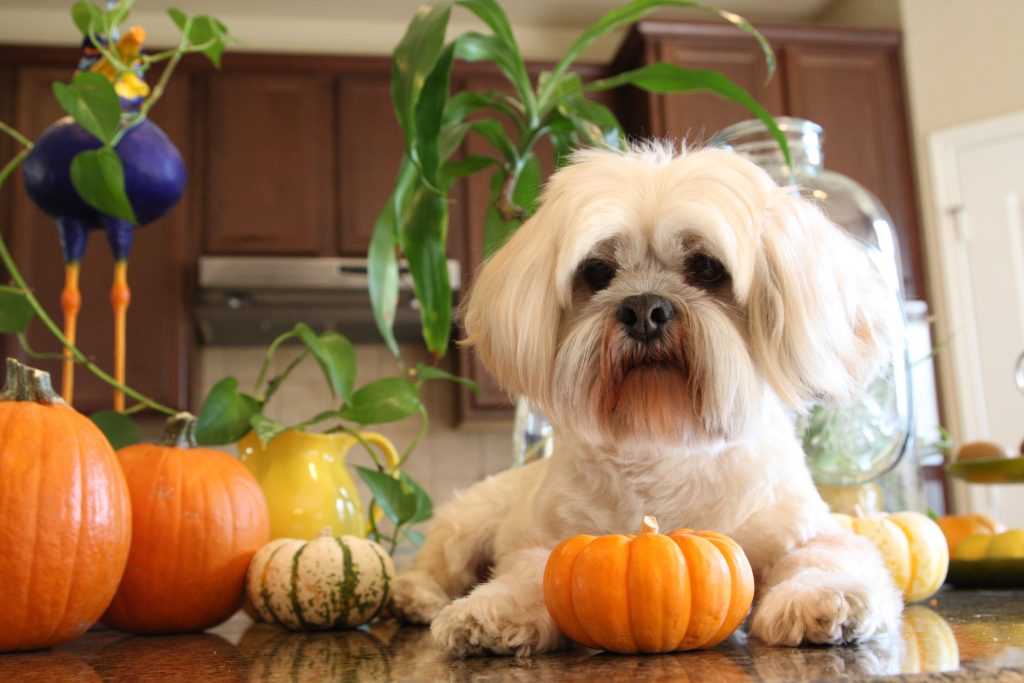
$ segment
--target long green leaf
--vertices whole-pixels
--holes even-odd
[[[519,153],[515,145],[505,132],[504,128],[498,120],[487,118],[489,119],[480,119],[470,122],[469,126],[471,130],[483,136],[507,161],[514,163],[518,159]]]
[[[539,106],[542,114],[553,105],[552,99],[553,91],[559,80],[584,50],[594,42],[617,28],[634,23],[653,11],[663,7],[676,7],[697,9],[716,15],[753,36],[761,47],[765,57],[769,80],[774,73],[775,67],[774,53],[766,39],[744,18],[736,14],[704,3],[687,0],[635,0],[609,12],[592,25],[573,43],[554,68],[547,88],[541,93]]]
[[[368,253],[368,276],[371,305],[378,329],[387,346],[396,357],[400,354],[393,328],[397,309],[399,268],[397,251],[399,243],[399,213],[410,184],[416,176],[416,170],[406,157],[402,162],[394,190],[386,205],[376,219]]]
[[[498,163],[497,160],[491,157],[480,155],[468,155],[455,161],[450,161],[444,164],[441,171],[441,188],[446,191],[457,181],[465,177]]]
[[[510,22],[504,10],[496,0],[458,0],[457,4],[468,9],[479,17],[492,31],[502,54],[503,67],[502,72],[514,87],[520,99],[526,108],[528,116],[532,119],[537,119],[536,101],[527,71]]]
[[[356,465],[356,471],[367,486],[374,499],[384,512],[387,517],[397,526],[407,523],[416,516],[419,505],[416,490],[407,482],[403,482],[388,474]]]
[[[433,70],[444,44],[444,37],[451,9],[451,2],[422,7],[410,23],[405,34],[393,52],[391,85],[392,101],[396,116],[405,136],[407,150],[416,146],[415,118],[417,105],[425,82]]]
[[[354,348],[349,340],[339,333],[330,330],[318,336],[306,323],[298,323],[294,329],[295,333],[315,357],[334,395],[339,396],[343,401],[348,399],[355,381],[356,361]]]
[[[415,112],[416,131],[414,152],[424,178],[429,185],[436,188],[439,184],[440,165],[443,160],[439,140],[444,118],[445,107],[449,94],[450,74],[455,51],[453,46],[448,46],[439,55],[434,67],[425,82]]]
[[[196,430],[196,442],[202,445],[218,445],[232,443],[244,436],[251,428],[250,419],[260,411],[260,404],[250,396],[238,393],[238,380],[230,376],[222,379],[214,385],[204,400],[197,417]]]
[[[340,411],[341,418],[365,425],[392,422],[404,419],[419,412],[422,407],[415,382],[403,377],[387,377],[367,384],[355,391],[350,399]]]
[[[123,165],[117,153],[111,147],[102,147],[98,149],[79,152],[71,161],[70,174],[73,186],[81,198],[89,205],[108,215],[137,224],[137,219],[126,193],[124,170]]]
[[[433,380],[444,380],[459,383],[470,389],[472,393],[479,394],[479,388],[476,382],[468,378],[452,374],[435,366],[432,366],[419,362],[416,367],[418,379],[422,382]]]
[[[690,69],[667,63],[655,63],[587,84],[583,89],[588,92],[606,90],[629,84],[647,91],[661,94],[697,91],[706,91],[744,106],[766,125],[773,137],[779,144],[788,163],[791,162],[790,152],[784,136],[771,114],[744,89],[717,71]]]
[[[69,85],[59,82],[52,83],[52,91],[59,104],[80,126],[88,131],[104,144],[110,144],[116,135],[120,125],[121,108],[119,99],[112,83],[101,74],[90,72],[83,72],[76,75]]]
[[[517,47],[514,43],[509,44],[502,41],[496,36],[489,36],[474,32],[465,32],[456,39],[455,44],[457,56],[466,61],[471,62],[492,61],[512,85],[530,117],[535,118],[534,96],[530,82]]]
[[[421,308],[421,323],[423,335],[428,349],[441,356],[446,352],[450,336],[452,295],[448,273],[445,249],[448,218],[448,205],[445,197],[439,194],[432,188],[421,182],[412,187],[407,203],[403,208],[400,233],[400,243],[413,277],[416,298]]]
[[[72,19],[74,23],[83,36],[87,36],[91,33],[100,33],[102,25],[102,12],[94,3],[86,0],[80,0],[72,5],[71,11]]]
[[[0,333],[20,333],[26,331],[34,316],[34,310],[26,297],[25,292],[17,288],[8,286],[0,286]]]
[[[99,428],[115,450],[140,442],[140,434],[137,427],[129,416],[110,410],[102,410],[89,415],[89,419]]]
[[[625,140],[625,136],[614,113],[604,105],[578,96],[564,98],[559,106],[558,111],[572,122],[577,131],[588,146],[605,146],[615,149],[621,148]]]
[[[516,123],[519,128],[523,128],[521,105],[514,99],[503,93],[491,92],[480,92],[465,90],[454,94],[449,98],[445,108],[444,121],[445,126],[460,123],[469,115],[477,111],[489,109],[503,113]]]

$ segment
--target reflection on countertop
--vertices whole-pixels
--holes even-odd
[[[624,681],[778,681],[834,679],[862,680],[877,676],[900,675],[896,680],[953,680],[1024,681],[1024,590],[984,591],[945,589],[926,603],[906,608],[900,635],[857,646],[784,648],[765,646],[740,632],[713,650],[650,656],[620,656],[580,648],[525,660],[491,657],[450,660],[433,645],[428,629],[404,627],[387,620],[367,628],[340,632],[291,633],[269,625],[255,624],[242,612],[208,633],[174,636],[140,637],[98,627],[74,642],[50,651],[0,655],[0,681],[188,681],[192,683],[228,681],[483,681],[607,680]]]

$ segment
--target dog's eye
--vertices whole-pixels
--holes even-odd
[[[616,272],[614,266],[604,261],[597,259],[590,259],[584,263],[582,271],[583,278],[589,287],[596,292],[604,289],[608,287],[615,276]]]
[[[728,274],[723,264],[715,258],[705,254],[698,254],[689,260],[687,267],[687,271],[691,278],[698,284],[704,286],[716,284],[725,278]]]

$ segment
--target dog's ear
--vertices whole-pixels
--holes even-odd
[[[825,217],[813,204],[789,194],[787,189],[777,189],[768,202],[750,301],[751,342],[754,356],[764,376],[781,399],[798,410],[815,400],[846,400],[857,392],[888,354],[891,334],[899,314],[896,301],[885,285],[882,275],[858,243]]]
[[[557,255],[557,229],[544,225],[544,207],[521,227],[482,267],[463,306],[462,313],[466,334],[465,344],[475,348],[484,364],[506,391],[513,395],[521,394],[544,404],[550,391],[560,315],[554,283]]]

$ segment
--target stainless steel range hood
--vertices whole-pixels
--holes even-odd
[[[362,258],[210,256],[199,259],[199,301],[196,318],[201,343],[208,345],[264,345],[299,322],[305,322],[317,331],[331,329],[344,333],[353,343],[378,343],[382,341],[372,315],[368,287],[367,260]],[[394,331],[400,341],[419,342],[420,338],[419,314],[414,297],[411,277],[402,263],[399,280],[400,298]],[[448,268],[453,292],[460,288],[460,271],[458,262],[449,259]]]

